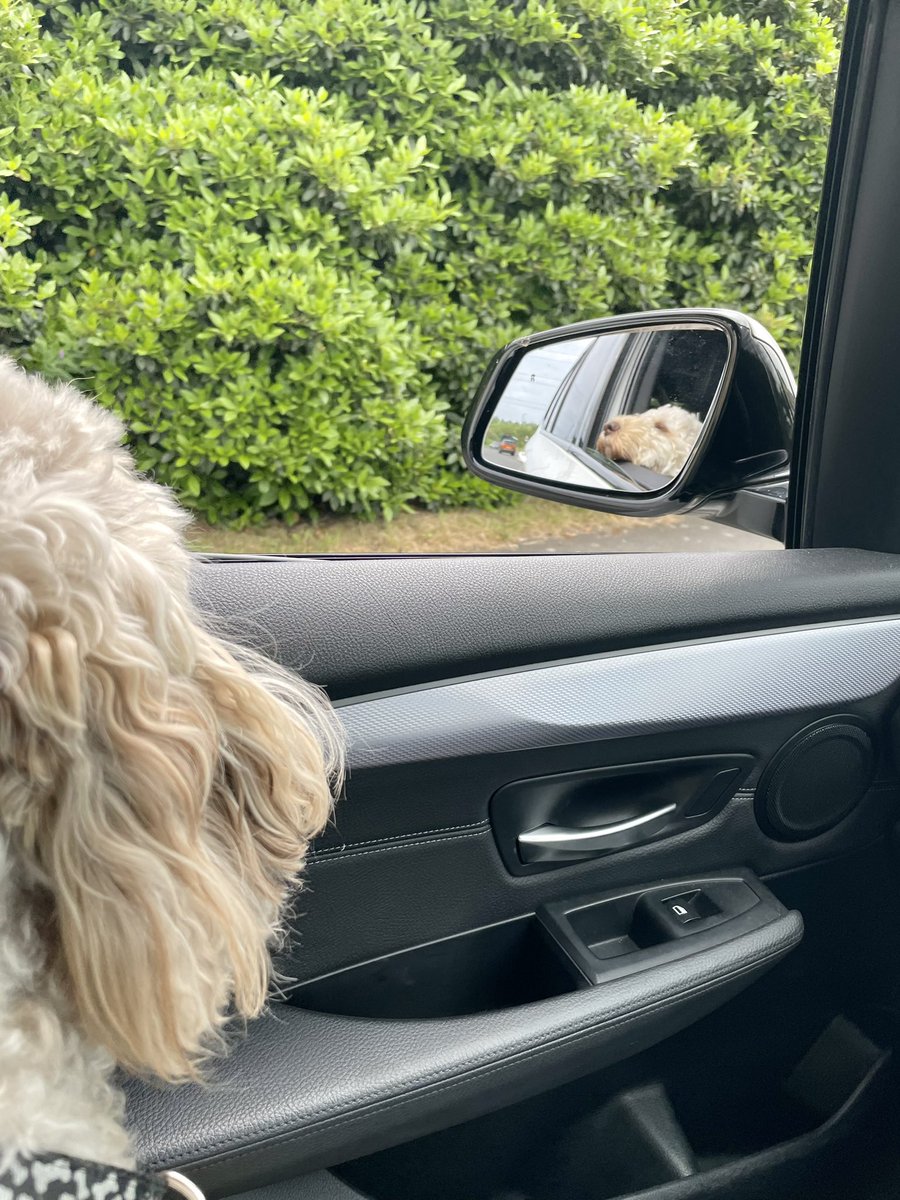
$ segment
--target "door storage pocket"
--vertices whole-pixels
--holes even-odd
[[[530,915],[428,943],[325,975],[294,988],[288,1001],[299,1007],[346,1016],[391,1019],[443,1018],[514,1007],[574,991],[576,975],[565,967],[564,959],[536,918]]]

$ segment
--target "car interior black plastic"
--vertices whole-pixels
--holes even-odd
[[[210,613],[218,630],[276,657],[281,664],[326,687],[333,700],[481,672],[527,666],[577,656],[697,638],[896,613],[900,604],[900,559],[864,551],[820,550],[787,556],[773,545],[773,551],[745,554],[501,555],[328,558],[300,557],[244,562],[240,557],[196,563],[191,585],[199,608]]]
[[[599,984],[673,962],[760,929],[785,915],[785,910],[766,887],[747,870],[728,872],[585,896],[541,906],[535,914],[465,932],[324,975],[293,988],[288,994],[292,1005],[346,1016],[386,1019],[445,1018],[531,1004],[582,987]],[[678,919],[683,908],[688,920]]]
[[[723,1007],[669,1039],[614,1066],[470,1120],[368,1155],[354,1150],[341,1164],[270,1184],[254,1178],[237,1200],[495,1200],[526,1196],[534,1200],[608,1200],[640,1194],[641,1200],[840,1200],[897,1195],[896,1146],[900,1130],[900,1088],[891,1060],[890,998],[896,994],[900,956],[900,895],[896,888],[896,862],[883,843],[859,855],[837,859],[769,881],[784,904],[810,910],[804,942],[777,967]],[[237,1178],[225,1190],[231,1195],[242,1186]]]
[[[534,914],[441,939],[316,978],[288,991],[289,1002],[304,1008],[348,1016],[387,1019],[444,1018],[514,1007],[573,991],[580,981]]]
[[[183,1165],[214,1198],[343,1162],[483,1114],[619,1060],[682,1029],[765,973],[799,939],[799,918],[789,914],[757,932],[643,972],[518,1005],[452,1017],[358,1018],[282,1005],[249,1027],[229,1060],[216,1067],[213,1087],[160,1091],[141,1081],[129,1081],[129,1118],[140,1157],[148,1166]],[[567,654],[606,652],[692,637],[896,613],[900,594],[900,563],[880,554],[819,552],[718,557],[698,555],[335,561],[305,560],[197,565],[198,599],[221,623],[342,696],[360,695],[465,673],[549,661]],[[488,797],[513,778],[554,773],[646,758],[750,751],[763,762],[793,731],[822,713],[790,719],[762,718],[743,727],[737,744],[733,727],[690,728],[642,745],[567,746],[458,764],[452,773],[441,763],[355,773],[329,842],[337,852],[314,863],[284,970],[304,980],[466,929],[487,926],[569,897],[648,880],[701,878],[728,862],[749,862],[761,873],[784,872],[873,841],[890,819],[893,795],[873,792],[839,829],[805,844],[767,840],[741,792],[711,821],[666,842],[531,877],[512,877],[501,862],[486,821]],[[388,843],[344,854],[342,843],[380,838]],[[429,828],[471,824],[457,835],[425,836]],[[855,896],[870,877],[862,871],[851,877]],[[859,904],[875,912],[881,889]],[[854,987],[867,966],[855,960]],[[836,912],[827,938],[847,916]]]
[[[252,1023],[218,1072],[213,1089],[187,1085],[174,1091],[160,1091],[139,1080],[127,1081],[128,1115],[141,1163],[151,1169],[185,1166],[211,1199],[344,1161],[476,1116],[617,1061],[667,1037],[709,1013],[764,974],[801,941],[803,925],[800,915],[781,906],[772,921],[714,946],[699,945],[705,934],[698,932],[696,952],[614,980],[510,1008],[442,1019],[394,1019],[356,1018],[280,1005],[268,1016]]]
[[[749,872],[743,870],[696,879],[674,881],[544,905],[537,912],[538,919],[581,974],[592,985],[651,969],[658,964],[674,961],[767,925],[785,911],[767,888]]]
[[[798,731],[772,757],[761,778],[756,792],[756,814],[761,826],[775,839],[801,842],[825,832],[839,823],[859,804],[869,789],[876,771],[878,740],[870,725],[854,716],[834,715],[817,721]]]
[[[896,1194],[878,1175],[878,1154],[889,1155],[897,1127],[891,1109],[895,1086],[890,1051],[870,1040],[842,1014],[827,1020],[802,1054],[768,1053],[770,1043],[745,1005],[736,1018],[747,1018],[748,1038],[743,1055],[708,1056],[703,1049],[719,1030],[693,1028],[678,1037],[670,1055],[660,1061],[640,1056],[603,1087],[586,1079],[487,1117],[338,1167],[331,1177],[373,1200],[487,1200],[525,1196],[535,1200],[687,1200],[843,1200]],[[730,1102],[729,1093],[740,1095],[741,1103]]]

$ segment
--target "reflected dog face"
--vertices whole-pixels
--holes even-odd
[[[665,405],[645,412],[619,416],[606,423],[596,442],[596,449],[614,462],[629,462],[666,476],[674,477],[683,467],[700,434],[702,423],[694,414],[675,405]]]

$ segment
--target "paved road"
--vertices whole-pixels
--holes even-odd
[[[521,542],[514,552],[523,553],[575,553],[686,552],[743,552],[780,549],[780,543],[696,517],[683,517],[664,523],[651,520],[643,521],[636,519],[634,523],[605,532]]]
[[[489,446],[483,446],[483,457],[491,464],[509,471],[516,471],[520,472],[524,471],[525,466],[518,455],[503,454]]]

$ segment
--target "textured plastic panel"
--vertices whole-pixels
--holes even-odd
[[[620,654],[456,682],[343,704],[339,711],[349,735],[351,768],[357,769],[545,747],[697,727],[704,724],[846,704],[873,696],[894,684],[900,674],[900,620],[891,618],[790,630]]]

